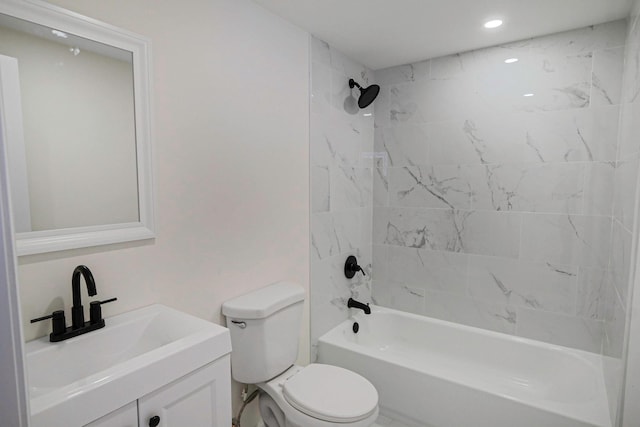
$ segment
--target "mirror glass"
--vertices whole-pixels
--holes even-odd
[[[15,147],[10,154],[11,163],[17,155],[25,158],[15,159],[17,164],[24,164],[24,168],[12,171],[11,183],[16,191],[25,197],[13,197],[15,227],[18,233],[135,222],[140,222],[138,188],[134,102],[133,56],[131,52],[74,35],[57,28],[52,28],[6,15],[0,13],[0,54],[17,59],[18,65],[24,140],[23,147]]]
[[[151,144],[150,42],[147,38],[44,2],[33,0],[1,0],[0,5],[0,139],[6,147],[9,163],[9,175],[18,256],[154,238],[153,187]]]

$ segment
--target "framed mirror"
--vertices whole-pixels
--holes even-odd
[[[34,0],[10,0],[0,3],[0,107],[5,123],[2,136],[7,140],[13,216],[18,256],[152,238],[154,234],[150,100],[150,42],[143,37],[46,3]]]

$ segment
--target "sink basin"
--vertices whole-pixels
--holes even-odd
[[[106,327],[59,343],[51,343],[46,337],[26,343],[26,353],[32,425],[51,425],[51,420],[56,420],[57,425],[83,425],[147,394],[231,352],[229,332],[226,328],[161,305],[153,305],[105,319]]]

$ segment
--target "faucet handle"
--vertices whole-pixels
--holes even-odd
[[[66,330],[66,322],[65,315],[63,310],[55,310],[52,314],[45,316],[33,319],[30,320],[30,323],[34,323],[49,319],[52,319],[52,335],[58,335],[64,333]]]
[[[346,277],[350,279],[354,277],[359,270],[363,276],[366,276],[365,271],[358,264],[357,260],[355,256],[352,255],[347,257],[344,268],[344,273]]]
[[[90,323],[93,324],[101,322],[103,320],[102,318],[101,305],[112,302],[117,300],[116,297],[101,301],[94,301],[90,302]]]

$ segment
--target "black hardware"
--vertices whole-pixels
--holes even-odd
[[[369,315],[370,313],[371,315],[371,310],[368,303],[366,304],[360,302],[353,299],[354,298],[349,298],[347,306],[349,307],[347,308],[357,308],[363,310],[365,314]]]
[[[346,277],[350,279],[353,278],[358,271],[362,272],[363,275],[366,275],[364,271],[358,264],[356,257],[351,255],[347,259],[345,263],[344,272]]]
[[[380,86],[375,84],[374,84],[366,88],[364,88],[353,79],[349,79],[349,86],[352,90],[355,86],[360,90],[361,94],[358,100],[358,106],[361,108],[365,108],[371,104],[375,100],[378,95],[380,91]]]
[[[75,329],[83,328],[85,326],[84,317],[84,310],[81,302],[80,283],[80,275],[84,277],[89,296],[95,296],[97,292],[94,278],[89,268],[83,265],[79,265],[74,270],[72,276],[72,291],[73,295],[72,318],[72,328]]]
[[[90,324],[94,324],[99,323],[102,319],[101,305],[112,302],[117,300],[117,298],[111,298],[106,300],[100,301],[92,301],[90,304]]]
[[[105,325],[104,318],[98,322],[92,325],[90,322],[85,322],[85,326],[75,329],[72,327],[67,327],[63,333],[54,335],[54,333],[50,334],[50,342],[58,342],[93,331],[104,327]]]
[[[34,323],[48,319],[52,319],[52,332],[49,336],[59,335],[65,332],[66,328],[66,324],[65,315],[63,310],[56,310],[50,315],[30,320],[30,323]]]
[[[353,326],[352,328],[353,332],[357,334],[359,330],[359,326],[358,322],[354,322]]]
[[[52,332],[49,336],[51,342],[58,342],[95,330],[99,329],[105,326],[104,320],[91,324],[90,322],[86,322],[84,326],[80,328],[66,327],[64,311],[60,310],[56,310],[50,315],[31,320],[31,323],[33,323],[51,318],[52,320]]]
[[[149,420],[149,427],[156,427],[159,425],[160,421],[160,417],[156,415],[156,416],[151,417]]]
[[[81,265],[74,270],[72,277],[73,306],[72,309],[72,326],[67,327],[63,310],[54,311],[51,315],[31,320],[32,323],[52,318],[52,332],[50,335],[50,342],[58,342],[105,327],[105,322],[102,318],[101,305],[118,300],[114,298],[101,301],[94,301],[90,303],[90,322],[84,322],[84,313],[80,293],[80,274],[84,277],[90,297],[97,294],[94,277],[88,267]]]

